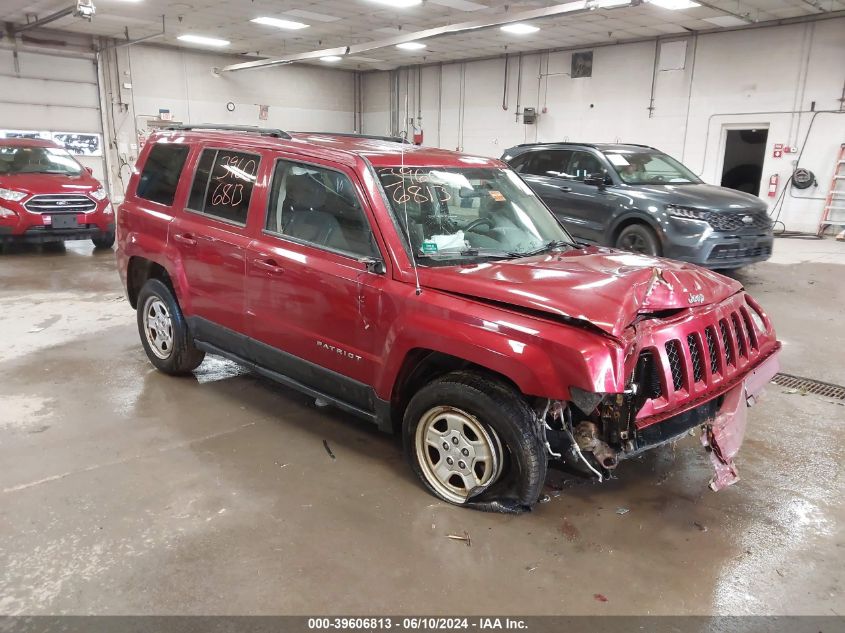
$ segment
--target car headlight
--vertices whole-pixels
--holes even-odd
[[[16,202],[21,200],[26,197],[27,193],[4,188],[0,188],[0,198],[7,200]]]
[[[756,309],[752,308],[748,311],[750,316],[757,330],[762,333],[766,332],[766,327],[763,319]]]
[[[671,216],[675,217],[705,221],[708,220],[709,212],[705,210],[688,207],[673,205],[670,204],[665,206],[666,212]]]
[[[107,197],[107,193],[104,188],[101,187],[96,190],[91,192],[90,194],[95,200],[101,201]]]

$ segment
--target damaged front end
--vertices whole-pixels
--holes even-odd
[[[734,459],[743,441],[746,424],[746,412],[778,370],[777,352],[780,346],[759,306],[742,293],[721,305],[692,316],[650,320],[636,325],[626,373],[629,377],[623,393],[601,394],[570,388],[570,401],[540,400],[535,409],[545,431],[549,455],[569,468],[603,480],[623,460],[665,443],[674,441],[696,429],[700,429],[702,443],[709,453],[715,472],[709,486],[714,490],[721,490],[739,479]]]

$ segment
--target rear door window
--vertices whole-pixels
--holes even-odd
[[[566,168],[572,153],[570,150],[541,150],[534,153],[531,159],[523,167],[521,171],[525,173],[540,176],[566,178],[571,177],[566,174]]]
[[[259,155],[219,149],[206,148],[202,151],[196,170],[187,207],[191,210],[242,226],[246,224],[248,210],[260,161]]]
[[[318,166],[279,160],[274,171],[265,227],[265,231],[341,253],[357,257],[378,255],[371,229],[352,183],[348,177],[341,172]]]
[[[156,143],[149,153],[140,176],[136,192],[138,197],[167,206],[172,206],[174,201],[181,174],[190,148],[184,145]]]
[[[596,156],[589,152],[583,151],[573,151],[571,160],[569,164],[569,171],[572,175],[570,177],[580,181],[584,181],[588,177],[594,174],[601,174],[604,168],[601,162]]]

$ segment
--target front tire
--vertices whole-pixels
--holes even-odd
[[[518,512],[530,509],[538,500],[546,476],[547,462],[544,445],[539,436],[533,413],[519,393],[503,383],[475,372],[457,371],[448,374],[426,385],[412,398],[406,410],[403,422],[403,441],[406,454],[414,471],[429,491],[439,498],[450,503],[484,510]]]
[[[112,231],[107,233],[104,233],[97,237],[92,238],[92,241],[96,249],[111,249],[115,241],[115,235]]]
[[[650,256],[660,256],[660,245],[657,236],[653,230],[644,224],[633,224],[624,228],[620,233],[616,242],[616,247],[620,249]]]
[[[183,375],[189,373],[203,361],[205,353],[196,348],[178,303],[167,285],[157,279],[150,279],[144,285],[139,294],[137,304],[137,323],[143,347],[150,361],[159,370],[170,375]]]

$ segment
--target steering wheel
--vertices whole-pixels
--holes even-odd
[[[491,230],[493,227],[493,222],[490,218],[484,217],[480,217],[468,223],[462,230],[465,232],[473,231],[473,230],[482,225],[487,225]]]

